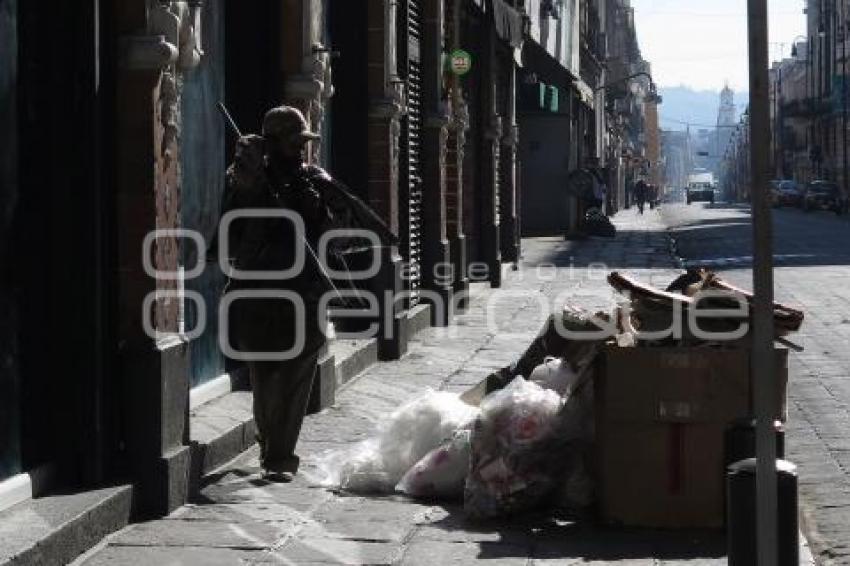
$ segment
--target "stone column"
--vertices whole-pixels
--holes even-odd
[[[400,118],[405,108],[403,83],[397,75],[397,41],[396,37],[397,5],[396,0],[366,0],[368,26],[366,38],[368,45],[368,65],[367,80],[369,97],[367,142],[369,147],[368,180],[368,195],[370,203],[395,234],[399,233],[399,158]],[[372,282],[371,289],[382,302],[379,344],[380,359],[397,359],[407,352],[407,314],[400,299],[403,288],[402,273],[402,260],[396,247],[384,248],[380,273]]]
[[[483,252],[483,259],[488,267],[491,287],[500,287],[502,278],[501,265],[499,201],[499,175],[501,143],[503,135],[503,118],[499,115],[497,107],[497,85],[499,74],[496,46],[497,38],[491,22],[484,34],[485,39],[482,93],[485,102],[483,142],[481,150],[481,159],[484,164],[482,171],[480,202],[482,218],[480,235]]]
[[[281,71],[284,77],[283,96],[285,103],[299,108],[307,119],[311,129],[317,132],[321,132],[324,123],[326,106],[333,94],[330,59],[330,48],[325,37],[324,26],[326,16],[323,2],[319,0],[283,0],[282,43],[279,47],[283,52]],[[309,159],[315,163],[320,162],[320,144],[315,142],[309,145]]]
[[[321,133],[324,123],[326,106],[333,94],[329,48],[325,37],[324,26],[326,16],[323,2],[319,0],[282,0],[281,12],[281,44],[277,47],[282,51],[281,67],[283,103],[299,108],[305,116],[312,131]],[[307,413],[315,413],[334,403],[336,386],[335,358],[326,346],[320,353],[317,372]],[[313,142],[308,145],[307,160],[313,163],[321,163],[321,146],[319,142]]]
[[[423,136],[423,249],[422,268],[424,293],[423,298],[432,305],[432,324],[447,325],[452,315],[452,273],[446,223],[446,173],[447,145],[450,119],[448,103],[443,94],[444,72],[442,59],[444,34],[444,5],[442,0],[423,2],[424,13],[422,46],[424,127]]]
[[[506,90],[506,105],[504,119],[504,134],[501,140],[500,156],[501,178],[500,217],[500,236],[501,260],[507,262],[518,262],[520,254],[520,242],[517,212],[517,202],[519,198],[517,191],[517,169],[519,130],[516,120],[516,73],[515,66],[511,63],[507,68],[507,76],[503,78],[503,86]]]
[[[469,287],[467,249],[463,225],[463,168],[466,133],[469,127],[469,113],[458,87],[454,87],[452,94],[452,111],[447,150],[446,174],[447,180],[446,198],[447,216],[447,233],[450,244],[450,255],[455,277],[453,285],[454,293],[461,295],[455,306],[464,311],[468,306],[468,293]]]
[[[188,490],[189,464],[189,380],[187,346],[181,319],[180,241],[171,231],[153,239],[149,258],[143,257],[143,242],[157,230],[180,229],[180,94],[183,71],[198,64],[201,54],[196,42],[199,22],[197,11],[185,2],[146,2],[116,4],[116,19],[120,36],[120,65],[117,71],[115,131],[117,164],[116,175],[118,242],[118,303],[124,307],[119,314],[119,361],[124,383],[125,453],[130,473],[136,485],[136,510],[144,515],[164,515],[185,503]],[[153,277],[143,266],[145,258],[156,272]]]
[[[446,165],[446,210],[447,236],[450,248],[450,258],[454,273],[453,290],[457,295],[455,307],[460,310],[465,310],[468,306],[469,281],[466,237],[464,233],[463,192],[463,167],[466,136],[470,121],[469,110],[463,96],[460,78],[451,74],[449,87],[450,119],[447,142]],[[446,27],[449,38],[450,51],[461,48],[461,12],[464,3],[459,0],[447,0],[446,13]]]

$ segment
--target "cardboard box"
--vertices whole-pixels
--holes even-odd
[[[675,528],[722,527],[724,520],[724,431],[730,422],[751,414],[750,355],[746,349],[727,350],[706,348],[625,348],[609,347],[602,355],[596,378],[595,393],[597,463],[600,513],[606,522],[632,526]],[[777,350],[780,389],[787,382],[787,351]]]

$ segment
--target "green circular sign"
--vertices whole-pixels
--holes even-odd
[[[456,75],[461,76],[466,74],[472,69],[472,56],[466,51],[460,49],[453,51],[450,55],[449,64],[451,72]]]

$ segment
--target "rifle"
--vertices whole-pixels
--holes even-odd
[[[223,103],[220,100],[217,104],[217,108],[223,116],[225,123],[235,135],[236,135],[237,139],[242,137],[242,134],[235,121],[230,114]]]

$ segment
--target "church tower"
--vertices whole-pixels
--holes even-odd
[[[722,158],[733,132],[733,128],[736,122],[736,107],[734,101],[734,91],[732,91],[727,83],[720,94],[720,103],[717,120],[716,140],[716,149],[715,154],[718,160]]]
[[[720,94],[720,105],[718,114],[717,125],[720,126],[729,126],[735,124],[736,116],[736,109],[734,101],[734,92],[729,87],[727,83]]]

